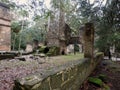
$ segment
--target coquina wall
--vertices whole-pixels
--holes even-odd
[[[11,45],[11,17],[9,11],[9,7],[6,5],[0,2],[0,51],[10,51]]]
[[[92,63],[90,62],[93,60],[91,60],[87,58],[75,61],[66,65],[61,66],[57,67],[54,67],[53,69],[42,71],[44,72],[37,73],[33,75],[28,76],[17,80],[15,81],[15,85],[14,90],[79,90],[80,86],[83,82],[90,74],[95,68],[98,63],[102,60],[103,56],[103,54],[100,54],[96,55],[94,59]]]

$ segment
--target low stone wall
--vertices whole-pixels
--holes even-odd
[[[94,60],[95,61],[91,63],[91,60],[86,58],[84,59],[78,60],[65,65],[52,68],[53,69],[46,70],[42,72],[22,78],[15,81],[15,85],[14,90],[79,90],[79,89],[80,86],[83,82],[90,74],[95,68],[98,63],[102,60],[103,56],[103,54],[99,54],[95,56]]]

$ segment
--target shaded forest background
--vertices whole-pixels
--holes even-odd
[[[99,51],[104,51],[104,52],[110,48],[110,47],[114,47],[116,52],[120,51],[120,5],[120,1],[118,0],[94,0],[93,4],[92,2],[91,4],[90,0],[51,0],[50,4],[51,8],[48,8],[45,3],[45,0],[30,0],[26,3],[21,4],[16,1],[10,0],[0,0],[0,2],[2,2],[7,4],[10,6],[12,18],[12,41],[11,39],[12,47],[11,45],[12,50],[18,50],[25,49],[27,43],[31,43],[33,40],[37,40],[40,42],[44,42],[46,38],[47,26],[49,22],[49,17],[53,17],[54,18],[56,14],[55,12],[57,11],[61,11],[64,12],[65,16],[65,22],[69,25],[72,30],[72,34],[77,35],[80,27],[84,25],[85,23],[90,22],[94,23],[95,29],[95,45],[96,49],[99,49]]]

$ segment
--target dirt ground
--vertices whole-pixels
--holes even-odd
[[[97,67],[90,76],[91,77],[96,77],[100,75],[101,73],[101,75],[105,75],[106,77],[105,82],[104,80],[105,86],[106,84],[109,88],[106,89],[102,87],[97,86],[91,83],[87,80],[85,81],[83,85],[82,84],[80,90],[120,90],[120,61],[114,62],[116,61],[107,60],[103,60]]]

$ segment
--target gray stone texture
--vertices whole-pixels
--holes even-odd
[[[93,23],[87,23],[86,22],[83,36],[84,40],[84,57],[87,58],[93,58],[94,44],[94,28]]]

